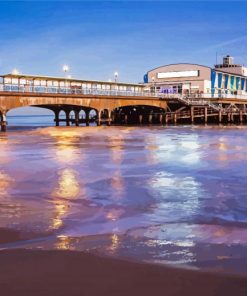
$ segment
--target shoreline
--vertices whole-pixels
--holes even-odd
[[[247,277],[238,275],[223,274],[215,272],[209,272],[165,266],[156,264],[133,262],[125,260],[106,257],[84,252],[74,251],[50,250],[52,251],[16,249],[14,250],[2,250],[0,253],[0,286],[1,294],[5,296],[24,295],[43,295],[48,296],[73,295],[143,295],[188,295],[192,296],[197,295],[203,296],[228,295],[234,295],[243,296],[247,295]]]

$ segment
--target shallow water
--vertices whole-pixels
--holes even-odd
[[[247,274],[247,266],[240,261],[247,257],[247,195],[246,191],[247,161],[247,127],[227,127],[179,126],[175,127],[51,127],[29,130],[10,129],[8,133],[0,135],[0,227],[20,230],[21,239],[11,243],[0,245],[0,249],[21,247],[32,248],[86,250],[119,257],[126,257],[151,262],[177,264],[197,268],[207,268]]]

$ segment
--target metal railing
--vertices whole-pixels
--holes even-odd
[[[207,105],[212,104],[208,99],[226,99],[247,100],[247,95],[237,95],[221,93],[212,93],[192,94],[184,95],[176,93],[166,93],[150,91],[140,91],[108,89],[90,88],[66,88],[50,86],[32,86],[26,85],[4,84],[0,84],[0,92],[7,92],[30,93],[34,93],[41,94],[45,93],[52,94],[63,94],[74,95],[72,94],[81,95],[79,94],[86,95],[119,96],[128,96],[133,97],[137,96],[144,97],[151,97],[170,100],[175,99],[180,101],[188,105]],[[211,107],[215,108],[216,104]]]
[[[86,95],[91,95],[114,96],[130,96],[153,97],[157,98],[159,97],[163,97],[163,94],[156,92],[157,93],[146,91],[142,91],[120,90],[110,89],[112,90],[107,89],[89,88],[67,88],[43,86],[24,86],[9,84],[0,84],[0,92],[9,92],[28,93],[47,94],[45,93],[52,94],[63,94],[74,95],[72,94],[81,95],[79,94]]]

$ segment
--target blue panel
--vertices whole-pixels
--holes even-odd
[[[221,89],[222,87],[222,80],[223,74],[222,73],[218,73],[218,88]]]
[[[243,77],[241,80],[241,90],[243,91],[244,90],[245,80]]]
[[[240,77],[236,77],[236,89],[239,90],[240,88]]]
[[[229,75],[225,75],[225,84],[224,88],[227,89],[228,89]]]
[[[233,76],[231,76],[230,85],[230,89],[233,90],[234,90],[234,83],[235,77]]]
[[[144,76],[144,83],[148,83],[148,75],[146,73]]]
[[[216,71],[212,69],[211,72],[211,91],[213,95],[215,92],[215,85],[216,75]]]

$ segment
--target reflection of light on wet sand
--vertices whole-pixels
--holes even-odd
[[[113,199],[117,199],[121,197],[123,194],[125,190],[125,187],[123,178],[120,170],[117,170],[114,174],[112,178],[111,179],[111,185],[114,192],[113,197]]]
[[[5,173],[0,171],[0,197],[5,197],[7,193],[8,188],[13,184],[14,180],[11,178]]]
[[[64,163],[70,163],[70,164],[78,160],[79,158],[81,161],[82,157],[82,154],[79,155],[77,149],[77,143],[74,143],[74,139],[70,137],[66,138],[62,137],[59,137],[55,139],[57,140],[56,145],[56,158],[59,162]]]
[[[50,228],[55,229],[59,229],[63,224],[62,217],[66,214],[69,209],[69,207],[68,202],[64,201],[60,201],[55,203],[55,216],[52,220],[52,224]]]
[[[61,235],[57,237],[58,240],[57,241],[54,245],[56,249],[67,250],[74,250],[74,247],[71,246],[71,241],[70,237],[69,237],[65,235]]]
[[[118,235],[114,233],[114,234],[111,235],[111,244],[108,249],[110,249],[108,250],[114,253],[118,248],[120,243],[119,237]]]
[[[78,153],[78,142],[77,140],[79,135],[77,134],[79,133],[74,130],[62,130],[60,131],[56,129],[46,129],[48,130],[44,130],[55,140],[56,147],[55,154],[57,160],[62,163],[71,163],[76,161],[79,159],[81,160],[83,155]]]
[[[10,152],[10,144],[7,138],[1,138],[0,136],[0,149],[1,153],[0,158],[0,164],[2,164],[2,165],[14,160],[15,159],[11,159],[10,154],[11,150]]]
[[[74,170],[70,169],[64,169],[63,171],[59,173],[59,176],[58,187],[53,194],[54,195],[57,197],[65,198],[66,199],[70,199],[75,198],[79,195],[80,191],[80,185],[78,181],[76,172]]]
[[[194,165],[200,162],[202,158],[202,154],[201,147],[199,143],[198,136],[194,134],[184,135],[182,137],[178,137],[175,142],[172,137],[151,137],[146,147],[149,149],[150,153],[149,158],[150,158],[149,163],[152,164],[156,164],[161,162],[172,161],[176,164],[181,163],[188,165]]]
[[[111,160],[112,158],[113,163],[117,164],[121,164],[122,163],[123,155],[123,146],[124,140],[123,135],[119,134],[120,135],[113,135],[113,136],[108,138],[110,146],[111,156]]]
[[[55,211],[54,218],[52,219],[52,223],[51,228],[56,229],[57,229],[63,225],[63,221],[62,219],[65,214],[69,211],[70,207],[69,201],[74,199],[78,197],[81,191],[80,185],[78,181],[76,172],[70,169],[64,169],[60,174],[58,182],[58,187],[53,191],[52,196],[55,198],[59,198],[58,200],[54,199]]]
[[[151,178],[150,183],[151,188],[153,188],[153,193],[159,196],[159,201],[156,205],[152,214],[152,219],[160,219],[162,215],[168,215],[169,218],[172,213],[180,216],[187,216],[196,212],[199,206],[199,201],[200,197],[203,193],[198,182],[196,182],[194,178],[190,176],[186,177],[178,177],[170,173],[161,172],[156,174]]]

